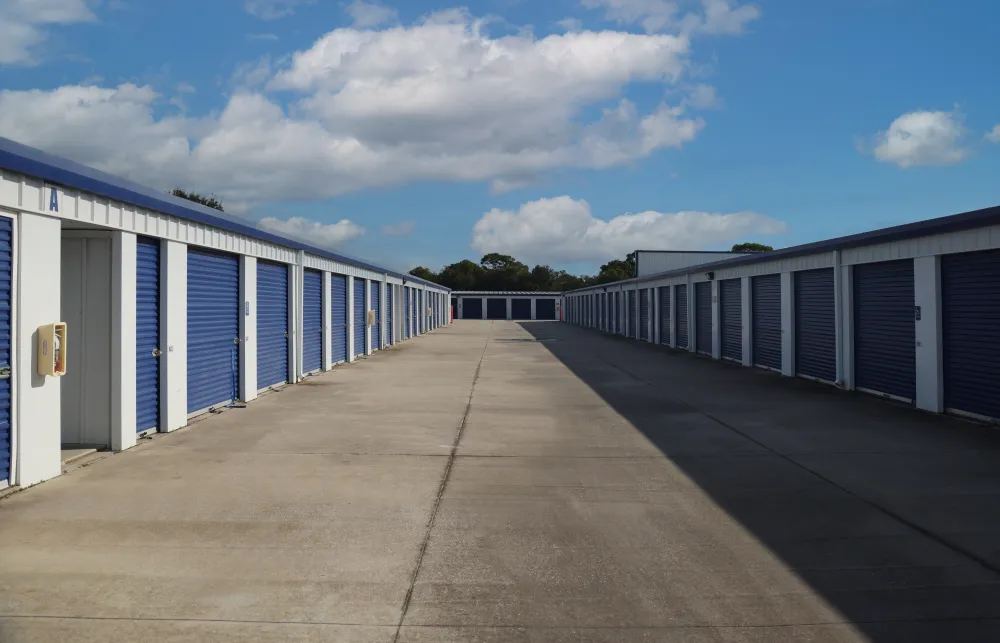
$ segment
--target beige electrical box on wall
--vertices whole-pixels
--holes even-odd
[[[427,313],[426,313],[428,317],[433,315],[433,309],[432,307],[428,307],[427,309]]]
[[[66,323],[60,322],[39,327],[37,331],[37,374],[44,376],[61,376],[66,374],[66,358],[67,342]]]
[[[373,310],[368,310],[367,321],[367,325],[371,326],[374,325],[376,320],[375,315],[375,311]]]

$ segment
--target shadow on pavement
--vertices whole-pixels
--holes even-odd
[[[549,351],[638,430],[722,508],[872,641],[1000,641],[1000,430],[953,418],[933,415],[860,394],[839,391],[831,387],[564,324],[531,322],[519,324]]]

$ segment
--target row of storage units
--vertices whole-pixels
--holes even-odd
[[[264,392],[357,359],[437,328],[447,319],[448,290],[441,286],[263,231],[244,221],[0,139],[0,487],[30,485],[60,474],[62,451],[82,447],[113,450],[129,449],[143,433],[175,431],[200,414],[251,401]]]
[[[989,421],[1000,420],[1000,208],[992,208],[804,246],[706,264],[667,273],[566,293],[567,319],[570,323],[730,361],[889,398],[933,412],[947,412]]]
[[[546,292],[464,292],[452,291],[451,296],[451,313],[453,319],[498,320],[559,320],[562,293]]]

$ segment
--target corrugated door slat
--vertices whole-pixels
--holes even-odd
[[[795,343],[795,352],[796,374],[830,382],[836,381],[836,343],[834,273],[833,268],[802,271],[794,273]]]
[[[417,317],[418,321],[418,333],[422,333],[426,332],[426,308],[424,304],[424,291],[418,289],[417,294],[417,309],[418,313]]]
[[[506,299],[490,298],[487,301],[487,319],[492,320],[501,320],[506,319]]]
[[[160,240],[137,236],[136,244],[137,258],[136,289],[136,432],[159,428],[159,371],[160,359],[158,355],[160,344],[159,330],[160,312],[160,263]]]
[[[12,219],[0,216],[0,366],[8,368],[12,367],[11,358],[12,327],[11,323],[12,315]],[[11,409],[12,403],[11,378],[0,379],[0,483],[9,482],[11,470]]]
[[[781,302],[781,279],[780,274],[753,277],[751,282],[752,360],[755,365],[781,371],[782,365]]]
[[[713,350],[712,325],[712,293],[711,282],[701,282],[695,284],[696,307],[695,312],[696,338],[697,352],[712,354]]]
[[[372,338],[371,341],[373,350],[377,350],[381,348],[381,283],[372,281],[370,286],[371,298],[371,310],[374,310],[375,322],[371,329]]]
[[[331,322],[332,352],[331,359],[333,363],[345,362],[348,358],[348,336],[347,332],[348,318],[347,276],[332,273],[331,278]]]
[[[719,289],[720,293],[721,341],[721,353],[723,357],[742,362],[743,343],[742,296],[742,283],[740,279],[721,280]]]
[[[541,320],[556,320],[555,299],[548,298],[536,300],[536,319]]]
[[[855,387],[870,391],[887,394],[911,401],[915,398],[915,350],[914,277],[912,260],[862,264],[854,266],[854,285],[853,302],[855,317],[854,337],[855,375]]]
[[[512,319],[517,320],[531,320],[531,299],[512,299],[511,303]]]
[[[257,260],[257,387],[261,389],[287,382],[288,376],[288,265]]]
[[[941,258],[944,379],[945,405],[947,409],[1000,420],[1000,307],[1000,251],[981,252],[946,255]]]
[[[482,300],[479,298],[463,298],[463,319],[482,319]]]
[[[649,303],[649,289],[644,288],[640,290],[639,303],[639,337],[643,340],[649,340],[649,314],[650,310]]]
[[[366,323],[365,280],[360,278],[355,278],[354,283],[353,318],[354,352],[354,356],[365,355]]]
[[[666,287],[660,287],[658,293],[659,301],[660,344],[669,345],[670,341],[671,319],[670,294],[670,286]]]
[[[238,397],[239,357],[238,345],[239,335],[239,262],[237,256],[195,249],[188,247],[187,329],[188,340],[187,353],[187,378],[188,412],[193,413],[229,402]]]
[[[682,349],[689,349],[688,318],[688,307],[687,284],[683,285],[677,285],[675,294],[676,304],[676,347]]]
[[[386,289],[386,307],[387,317],[386,321],[387,325],[387,345],[392,345],[393,343],[394,324],[393,307],[394,294],[395,286],[392,284],[387,284]]]
[[[306,269],[304,273],[303,286],[303,363],[302,373],[307,373],[318,370],[322,367],[322,345],[323,341],[322,328],[322,272]]]

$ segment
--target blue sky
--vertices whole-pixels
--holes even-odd
[[[219,193],[228,209],[268,227],[405,270],[419,263],[432,267],[495,250],[583,273],[634,248],[717,249],[748,239],[783,246],[1000,204],[1000,85],[992,81],[1000,32],[994,1],[965,0],[960,9],[932,0],[844,0],[832,4],[794,0],[580,0],[374,3],[315,0],[236,0],[209,3],[186,0],[0,0],[0,134],[165,189],[176,186]]]

